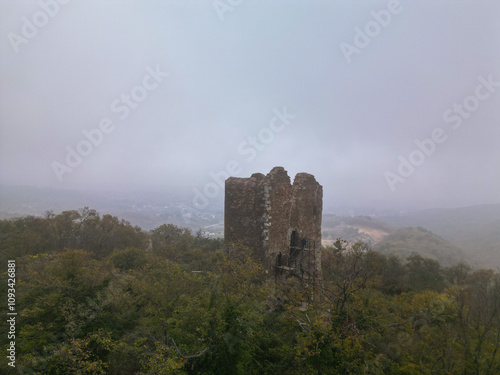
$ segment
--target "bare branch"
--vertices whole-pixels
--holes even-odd
[[[207,352],[210,348],[208,347],[201,351],[200,353],[193,355],[186,356],[182,354],[176,344],[174,339],[172,337],[171,339],[178,353],[182,358],[187,359],[196,358],[201,356]]]

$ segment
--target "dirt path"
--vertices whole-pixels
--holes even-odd
[[[374,239],[375,243],[377,243],[382,240],[385,236],[389,234],[388,232],[378,229],[369,228],[365,227],[357,226],[357,227],[360,231],[365,233],[369,235]]]

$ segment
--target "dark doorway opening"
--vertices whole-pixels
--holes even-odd
[[[293,230],[291,234],[290,243],[290,247],[293,248],[298,246],[299,238],[299,236],[298,231],[294,230]]]

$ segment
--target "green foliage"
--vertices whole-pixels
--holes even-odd
[[[135,248],[128,248],[124,249],[115,249],[111,255],[110,259],[113,265],[117,268],[123,271],[132,270],[132,269],[141,268],[146,264],[147,260],[147,256],[145,251],[141,249]]]
[[[276,280],[244,249],[223,249],[221,242],[169,225],[162,226],[148,234],[105,215],[102,219],[93,212],[68,211],[62,214],[20,221],[4,221],[0,224],[15,234],[9,246],[23,239],[23,233],[36,242],[16,254],[18,327],[16,345],[19,370],[26,374],[235,374],[283,374],[287,375],[322,374],[500,374],[500,274],[490,270],[475,270],[464,264],[445,268],[434,260],[412,253],[405,259],[377,253],[364,243],[349,244],[340,240],[322,251],[323,280],[315,285],[292,278]],[[105,227],[131,234],[118,241]],[[0,348],[5,351],[9,345],[5,336],[0,336]],[[59,248],[69,244],[81,244],[81,249]],[[103,241],[97,249],[88,248],[94,241]]]
[[[100,216],[96,211],[86,207],[77,211],[65,211],[57,215],[49,211],[44,218],[29,216],[20,218],[0,220],[0,259],[2,263],[8,259],[16,259],[23,256],[62,251],[66,248],[87,250],[94,253],[96,257],[103,258],[107,256],[115,249],[124,249],[128,247],[145,248],[147,243],[147,235],[138,227],[132,227],[128,222],[109,215]]]
[[[191,248],[193,243],[193,237],[190,230],[186,228],[178,228],[177,226],[170,224],[165,224],[151,231],[151,237],[153,250],[156,254],[161,255],[170,260],[176,260]]]

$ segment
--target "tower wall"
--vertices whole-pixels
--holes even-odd
[[[264,181],[265,176],[261,174],[255,174],[248,178],[228,178],[225,183],[224,237],[226,244],[248,247],[253,253],[254,257],[263,261],[267,250],[267,235],[265,229],[266,228],[267,214],[265,187]]]
[[[275,167],[268,175],[254,174],[249,178],[230,178],[226,180],[225,193],[225,206],[224,235],[226,244],[232,246],[242,246],[247,248],[270,270],[275,264],[277,255],[281,252],[286,257],[290,250],[292,231],[297,241],[304,237],[315,243],[314,262],[305,264],[309,273],[321,274],[321,250],[322,187],[311,174],[303,173],[297,174],[292,185],[286,171],[281,167]]]

